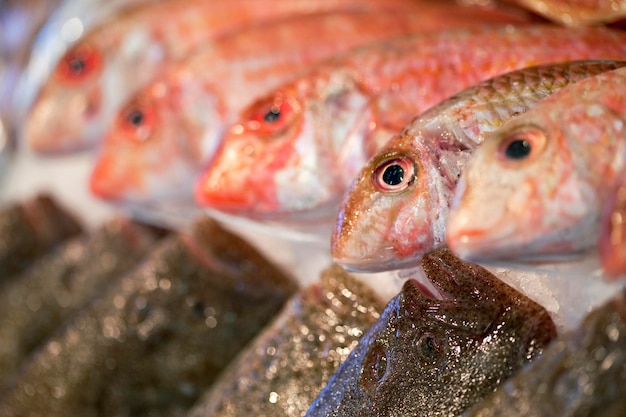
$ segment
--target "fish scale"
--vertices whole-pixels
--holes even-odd
[[[286,1],[232,0],[175,0],[130,8],[88,32],[66,52],[42,87],[25,120],[24,139],[30,148],[40,153],[54,153],[80,150],[97,144],[106,127],[112,121],[114,112],[130,93],[160,72],[166,63],[185,58],[195,49],[216,39],[238,31],[243,27],[274,19],[317,12],[343,10],[363,11],[441,9],[450,8],[450,3],[439,5],[410,0],[361,0],[349,1],[327,0],[290,0]],[[486,19],[508,22],[524,22],[528,17],[515,13],[480,8]],[[79,59],[88,64],[84,69],[74,74],[64,71],[68,63]],[[117,83],[117,88],[111,89],[105,86]],[[93,111],[84,112],[88,105]]]
[[[138,91],[124,104],[108,131],[91,179],[91,188],[96,196],[109,200],[140,205],[146,203],[181,200],[193,205],[192,184],[218,144],[221,136],[243,107],[259,94],[264,94],[320,60],[365,44],[415,33],[482,24],[492,20],[475,9],[439,5],[402,10],[381,10],[374,14],[369,11],[353,11],[314,13],[254,25],[197,50],[193,57],[170,66],[157,78]],[[154,117],[129,125],[127,115],[138,111],[151,112]],[[476,19],[468,24],[467,18],[475,14]],[[448,14],[445,20],[438,19],[444,11]],[[191,152],[185,153],[183,148],[190,148]]]
[[[474,151],[487,135],[505,122],[530,108],[537,102],[567,85],[602,72],[612,70],[626,64],[612,61],[577,61],[527,68],[502,75],[469,88],[434,107],[418,117],[399,134],[395,136],[366,165],[356,179],[341,208],[332,242],[333,258],[340,264],[359,270],[385,270],[418,264],[422,255],[440,246],[444,242],[445,222],[459,176]],[[400,188],[393,188],[375,178],[376,173],[395,165],[395,160],[401,165],[405,162],[413,173],[407,172]],[[373,229],[374,222],[380,226]]]
[[[597,29],[576,30],[541,25],[528,27],[507,27],[460,30],[413,36],[361,48],[329,61],[306,75],[277,89],[249,106],[224,139],[220,148],[196,186],[196,202],[215,210],[262,220],[279,218],[286,223],[297,223],[299,218],[321,216],[334,211],[351,181],[373,152],[394,133],[399,131],[417,115],[446,98],[480,81],[508,71],[533,65],[577,59],[617,59],[626,56],[624,32]],[[297,156],[302,148],[317,156],[315,165],[301,166]],[[278,119],[267,123],[262,118],[278,102],[283,108]],[[302,171],[301,182],[284,173]],[[271,155],[290,155],[278,164]],[[345,106],[357,102],[364,103],[359,106]]]
[[[626,167],[626,101],[623,96],[626,80],[626,69],[614,69],[569,86],[542,101],[526,113],[512,120],[493,133],[476,152],[463,173],[448,223],[446,239],[449,245],[462,256],[474,259],[495,259],[540,260],[574,255],[594,250],[598,244],[602,207],[610,198],[620,174]],[[525,154],[517,154],[511,151],[510,146],[524,142]],[[494,190],[492,178],[498,178],[498,186]],[[489,208],[482,206],[489,201]]]

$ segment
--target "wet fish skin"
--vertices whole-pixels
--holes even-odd
[[[446,240],[455,252],[468,259],[509,259],[538,261],[577,255],[597,249],[602,206],[609,198],[618,177],[625,167],[623,158],[626,134],[626,99],[620,94],[626,85],[626,69],[616,69],[569,86],[547,98],[527,112],[499,128],[478,149],[462,174],[448,220]]]
[[[546,417],[551,416],[592,416],[615,417],[622,416],[626,407],[626,322],[626,302],[624,290],[612,300],[588,314],[578,328],[562,335],[545,349],[541,357],[514,375],[484,400],[462,415],[465,417],[520,416]]]
[[[437,300],[423,292],[415,280],[407,280],[400,294],[389,303],[381,315],[381,319],[367,332],[308,411],[306,416],[378,416],[382,415],[443,416],[457,415],[492,391],[505,379],[525,363],[537,357],[556,335],[556,330],[547,312],[540,306],[511,288],[477,265],[464,263],[445,249],[424,256],[423,265],[427,276],[443,295],[443,300]]]
[[[6,204],[0,211],[0,282],[4,282],[16,274],[27,268],[36,259],[44,254],[62,241],[78,235],[82,231],[82,227],[78,219],[51,196],[46,194],[40,194],[23,202]]]
[[[193,201],[192,184],[213,154],[228,125],[251,98],[271,90],[319,60],[367,43],[435,28],[465,25],[460,17],[466,18],[465,8],[459,7],[444,24],[434,19],[443,8],[439,7],[430,12],[427,7],[424,13],[401,11],[378,12],[356,11],[317,13],[258,24],[222,38],[178,64],[170,66],[158,77],[137,92],[121,109],[112,128],[108,131],[90,179],[90,188],[96,196],[116,202],[133,203],[151,203],[167,200]]]
[[[626,2],[620,0],[616,1],[612,0],[507,0],[508,2],[515,3],[549,19],[558,23],[569,26],[590,26],[617,21],[626,17]]]
[[[179,64],[170,66],[158,77],[142,88],[123,106],[106,135],[90,180],[90,188],[96,196],[113,202],[144,205],[173,200],[180,200],[193,204],[193,184],[214,153],[229,125],[252,99],[267,93],[319,61],[358,46],[409,34],[502,21],[501,17],[483,13],[483,9],[462,7],[444,3],[419,6],[412,9],[384,11],[334,11],[271,21],[249,27],[229,36],[223,37]]]
[[[619,178],[607,201],[605,203],[602,210],[601,216],[598,247],[604,274],[609,280],[614,280],[626,276],[626,184],[624,179],[626,176],[622,173]]]
[[[532,65],[576,59],[618,59],[624,56],[623,33],[604,29],[578,30],[547,26],[447,31],[436,34],[413,36],[357,51],[335,59],[305,76],[268,94],[249,107],[224,139],[221,147],[196,186],[196,201],[201,205],[217,210],[258,219],[295,219],[306,216],[334,216],[342,196],[361,167],[390,137],[423,111],[455,93],[480,81],[505,72]]]
[[[248,415],[259,417],[301,417],[321,390],[357,344],[359,339],[379,317],[384,305],[371,290],[349,275],[338,265],[323,271],[319,284],[314,284],[296,293],[278,315],[230,366],[205,396],[189,413],[189,417],[234,417]]]
[[[445,222],[459,176],[473,152],[489,134],[507,121],[519,115],[547,96],[579,80],[626,65],[622,62],[608,61],[575,61],[526,68],[498,76],[468,88],[428,110],[416,118],[399,133],[393,136],[376,155],[372,157],[357,176],[341,206],[332,238],[332,252],[334,261],[349,268],[364,271],[389,270],[418,265],[423,254],[443,245],[445,240]],[[393,176],[398,169],[402,169],[402,179],[384,179],[385,174]]]
[[[245,0],[222,1],[178,0],[136,7],[119,16],[105,22],[80,39],[60,60],[49,79],[41,89],[27,117],[24,134],[27,144],[37,152],[54,153],[83,149],[98,143],[107,126],[112,122],[115,112],[136,88],[152,79],[167,63],[183,58],[199,46],[208,44],[218,37],[259,21],[319,11],[354,9],[365,10],[415,9],[415,2],[411,0],[394,0],[385,2],[378,0],[352,1],[322,0],[271,1]],[[524,21],[517,14],[493,11],[507,21]]]
[[[0,293],[0,373],[0,389],[10,385],[20,364],[33,351],[42,343],[69,317],[110,284],[112,280],[134,267],[148,251],[155,241],[155,236],[149,229],[123,218],[115,218],[88,236],[84,235],[71,239],[40,259],[24,272],[5,285]]]
[[[293,280],[271,265],[246,243],[221,229],[215,222],[205,219],[197,223],[191,232],[166,238],[135,271],[118,279],[99,297],[82,310],[58,333],[33,355],[16,380],[15,386],[0,398],[0,416],[132,415],[137,416],[184,416],[188,408],[243,346],[273,317],[296,289]]]

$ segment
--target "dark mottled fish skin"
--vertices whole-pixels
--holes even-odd
[[[213,222],[207,219],[196,224],[191,234],[183,234],[166,238],[137,269],[117,281],[71,320],[63,330],[48,341],[24,367],[15,384],[0,400],[0,416],[64,416],[183,416],[191,405],[241,349],[248,342],[274,317],[297,288],[293,280],[270,264],[242,240],[224,231]]]
[[[276,318],[229,367],[207,394],[190,413],[188,417],[233,417],[244,416],[267,417],[301,417],[357,343],[360,338],[379,317],[384,305],[369,288],[349,275],[340,266],[334,266],[323,272],[320,283],[307,287],[296,294]]]
[[[51,197],[47,195],[40,195],[21,203],[10,204],[0,209],[0,283],[5,281],[11,276],[24,270],[37,258],[43,255],[60,242],[81,233],[82,228],[77,219],[62,207]]]
[[[9,385],[21,361],[49,336],[67,318],[85,304],[101,290],[125,272],[130,270],[145,256],[156,241],[154,235],[149,229],[122,218],[116,218],[103,226],[91,235],[74,238],[61,245],[55,250],[39,259],[27,270],[7,283],[0,293],[0,377],[0,387],[5,387]]]
[[[516,291],[479,266],[462,262],[444,248],[426,256],[422,263],[427,276],[444,296],[444,300],[436,300],[424,294],[416,280],[407,280],[400,294],[389,302],[380,319],[363,338],[307,412],[306,416],[455,416],[484,397],[523,364],[537,356],[556,334],[556,329],[547,312],[540,306]]]
[[[463,415],[467,417],[493,417],[498,416],[517,417],[521,416],[544,417],[622,417],[626,415],[626,289],[606,304],[587,315],[578,328],[562,335],[546,349],[541,357],[515,375],[483,401]]]

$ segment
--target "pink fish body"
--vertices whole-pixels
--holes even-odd
[[[201,205],[224,212],[260,219],[294,219],[317,216],[334,216],[342,196],[357,173],[366,162],[389,138],[424,110],[468,86],[498,74],[525,66],[573,59],[600,58],[615,59],[625,56],[625,33],[600,29],[574,30],[548,26],[514,28],[510,27],[451,31],[409,37],[363,48],[332,60],[311,73],[275,90],[249,107],[230,131],[196,187],[196,201]]]
[[[369,271],[378,270],[389,270],[418,265],[423,255],[442,246],[445,239],[445,222],[458,178],[472,153],[485,137],[505,122],[526,111],[543,98],[571,84],[590,76],[626,65],[616,61],[575,61],[527,68],[504,74],[475,85],[446,100],[419,116],[400,133],[394,136],[363,168],[343,202],[332,239],[332,252],[334,261],[352,269]]]
[[[610,195],[608,200],[603,208],[600,226],[600,230],[598,246],[601,260],[605,276],[611,279],[622,278],[626,277],[626,179],[626,171],[621,174],[616,186]]]
[[[122,107],[105,140],[91,178],[91,189],[98,197],[119,202],[141,203],[174,199],[193,201],[192,185],[215,149],[227,126],[251,99],[272,89],[319,60],[360,45],[411,33],[467,24],[465,20],[468,15],[483,16],[483,9],[452,8],[448,5],[399,11],[339,11],[292,17],[256,25],[224,37],[196,53],[193,57],[170,66],[164,73],[139,91]],[[443,24],[439,18],[444,12],[453,14]]]
[[[506,0],[512,3],[516,3],[545,17],[553,21],[569,26],[575,26],[594,25],[604,23],[617,21],[626,17],[626,1],[622,0]]]
[[[230,32],[235,32],[243,26],[265,20],[318,11],[345,9],[377,10],[382,9],[405,9],[415,3],[409,0],[394,0],[387,2],[377,0],[353,1],[325,0],[294,0],[276,1],[254,0],[172,0],[133,8],[91,30],[66,52],[41,90],[26,120],[25,140],[32,149],[39,152],[60,152],[89,147],[96,143],[112,120],[117,109],[137,87],[151,80],[165,64],[188,56],[192,50]]]
[[[589,251],[596,248],[602,207],[608,200],[618,177],[626,165],[626,69],[617,69],[576,83],[547,98],[527,112],[498,129],[477,150],[462,175],[448,220],[446,239],[451,248],[465,258],[488,260],[493,259],[545,259]]]

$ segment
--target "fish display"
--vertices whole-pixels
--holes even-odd
[[[99,296],[82,309],[24,363],[14,385],[0,397],[0,416],[97,416],[108,415],[159,416],[184,416],[188,409],[228,363],[278,312],[296,290],[294,281],[269,263],[242,240],[226,232],[210,219],[201,219],[190,232],[165,238],[135,270],[114,280]]]
[[[441,249],[423,257],[424,270],[442,297],[425,291],[415,280],[407,280],[401,293],[389,302],[377,323],[368,331],[306,413],[306,417],[323,416],[455,416],[479,401],[521,366],[538,357],[556,335],[555,327],[546,311],[540,306],[503,283],[496,277],[477,265],[463,263],[446,249]]]
[[[126,219],[115,218],[91,234],[79,236],[68,241],[41,258],[23,273],[15,277],[5,285],[0,293],[0,373],[0,387],[4,388],[10,385],[20,363],[44,341],[69,317],[88,302],[92,297],[96,296],[112,281],[135,266],[154,244],[156,237],[149,229]]]
[[[357,344],[360,338],[379,317],[384,305],[369,288],[348,274],[338,266],[333,266],[322,273],[319,283],[311,285],[295,294],[289,302],[270,324],[232,363],[208,392],[189,413],[188,417],[237,417],[245,415],[259,417],[301,417],[337,369]]]
[[[463,258],[487,260],[502,259],[530,261],[541,261],[568,258],[595,250],[598,242],[602,209],[625,166],[624,151],[626,144],[626,100],[622,93],[626,84],[626,69],[622,68],[596,75],[569,86],[543,100],[527,112],[508,122],[492,133],[475,152],[459,179],[455,198],[448,217],[446,240],[450,247]]]
[[[170,67],[162,74],[137,92],[121,109],[107,134],[90,179],[90,188],[96,196],[118,203],[147,204],[163,201],[186,201],[193,205],[193,184],[215,151],[228,126],[252,99],[270,91],[320,60],[361,45],[409,34],[472,25],[482,25],[489,21],[489,15],[484,19],[481,10],[449,5],[401,11],[355,11],[318,13],[258,24],[216,41],[207,48],[196,51],[192,57]]]
[[[365,271],[390,270],[419,265],[422,255],[445,244],[445,222],[459,176],[473,152],[488,135],[508,120],[520,115],[544,98],[568,85],[588,77],[624,66],[625,62],[603,61],[570,61],[561,63],[530,67],[495,77],[468,88],[421,114],[391,139],[361,170],[342,203],[332,238],[332,253],[334,261],[351,269]]]
[[[237,31],[243,26],[265,20],[324,10],[355,9],[371,10],[419,8],[419,3],[412,0],[362,0],[348,1],[326,0],[265,1],[253,0],[212,1],[200,0],[174,0],[129,8],[113,19],[106,20],[85,35],[78,31],[79,39],[61,58],[47,81],[42,87],[25,121],[24,137],[29,147],[38,152],[55,153],[90,147],[99,141],[107,126],[112,122],[116,110],[137,88],[151,80],[167,63],[184,58],[199,46],[208,44],[220,36]],[[494,11],[506,20],[507,13]],[[521,20],[514,13],[509,20]]]
[[[563,416],[593,416],[616,417],[624,415],[626,408],[626,322],[626,302],[624,290],[609,302],[587,315],[580,327],[575,330],[562,335],[544,350],[542,356],[514,375],[484,400],[464,414],[463,417],[528,416],[540,417]]]
[[[50,195],[42,194],[20,203],[10,203],[3,206],[0,210],[0,282],[7,282],[11,277],[27,268],[34,261],[60,243],[82,232],[82,227],[79,220],[62,206]]]
[[[604,275],[610,279],[622,278],[626,276],[626,180],[626,170],[619,175],[616,185],[605,203],[602,209],[598,244],[599,254],[602,264]]]
[[[197,184],[195,192],[197,204],[211,209],[261,220],[276,219],[286,222],[302,219],[335,217],[341,197],[362,166],[397,132],[417,115],[446,98],[478,82],[505,72],[533,65],[577,59],[618,59],[625,56],[625,33],[600,28],[579,30],[540,25],[534,26],[468,29],[413,36],[364,47],[332,60],[309,73],[261,98],[247,108],[225,138]]]
[[[619,0],[513,0],[505,0],[511,3],[515,3],[549,19],[558,23],[569,26],[588,26],[617,21],[626,17],[626,2]]]

